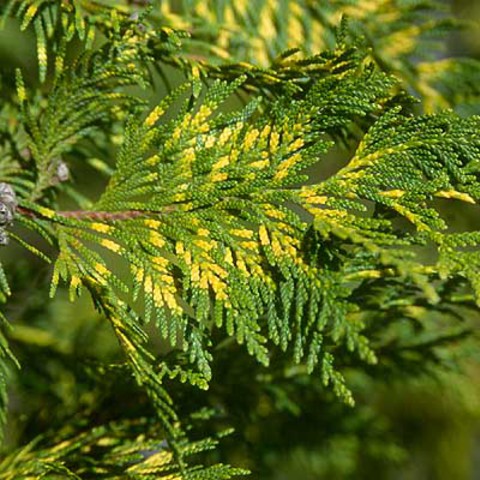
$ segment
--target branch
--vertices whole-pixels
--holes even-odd
[[[59,211],[55,212],[55,215],[66,218],[72,218],[80,220],[84,219],[105,221],[104,222],[123,220],[127,220],[142,217],[147,217],[151,216],[162,215],[173,212],[176,208],[173,206],[167,206],[161,211],[128,210],[124,211],[116,211],[112,212],[108,211],[70,210],[72,211]],[[23,215],[33,218],[38,218],[43,216],[30,208],[18,206],[17,208],[17,212]]]

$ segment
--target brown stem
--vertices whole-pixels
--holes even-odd
[[[106,221],[125,220],[136,218],[142,216],[148,215],[150,213],[145,211],[133,210],[116,212],[98,211],[77,210],[73,211],[58,211],[57,215],[67,218],[82,219],[86,219]]]
[[[57,211],[56,215],[66,218],[83,219],[104,221],[106,222],[120,220],[127,220],[142,217],[156,216],[169,213],[175,210],[175,206],[168,206],[159,211],[153,211],[133,210],[109,212],[110,211],[92,211],[84,210],[62,211]],[[19,206],[16,211],[19,213],[34,218],[41,217],[38,213],[31,209]]]

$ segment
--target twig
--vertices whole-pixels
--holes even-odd
[[[66,218],[71,218],[80,220],[84,219],[91,220],[98,220],[107,222],[121,220],[127,220],[142,217],[146,217],[162,215],[175,211],[175,206],[166,206],[163,210],[159,211],[130,210],[124,211],[95,211],[83,210],[61,211],[56,211],[54,215]],[[40,213],[28,208],[19,206],[17,209],[17,213],[33,218],[38,218],[42,216]]]

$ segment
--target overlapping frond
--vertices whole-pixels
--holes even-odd
[[[49,67],[48,52],[50,41],[60,27],[64,33],[64,39],[68,42],[76,35],[90,48],[98,31],[106,32],[130,30],[132,40],[144,46],[137,49],[137,61],[143,54],[156,59],[155,69],[162,71],[161,62],[173,64],[194,75],[200,72],[231,79],[238,65],[249,66],[252,71],[257,70],[257,81],[271,83],[272,79],[262,68],[267,69],[288,49],[301,49],[304,54],[311,55],[330,49],[347,36],[366,49],[377,64],[403,79],[404,85],[422,97],[425,111],[433,111],[450,106],[474,105],[478,91],[480,63],[472,59],[445,58],[443,38],[446,32],[462,27],[459,23],[452,21],[445,7],[438,2],[372,1],[353,1],[333,0],[320,4],[312,0],[288,1],[263,0],[253,3],[244,0],[223,2],[199,1],[180,2],[166,1],[153,2],[152,9],[142,12],[140,21],[138,9],[142,7],[131,2],[97,2],[77,0],[71,2],[11,0],[4,9],[4,18],[14,16],[20,19],[22,30],[33,25],[36,34],[40,76],[44,81]],[[343,18],[348,22],[340,27]]]
[[[333,381],[338,394],[351,401],[333,365],[329,345],[341,342],[371,363],[376,357],[361,332],[365,325],[353,320],[358,306],[349,299],[350,283],[367,278],[403,276],[421,285],[432,302],[436,299],[429,275],[439,274],[435,266],[425,266],[408,247],[428,240],[444,246],[443,221],[428,203],[435,195],[474,202],[478,195],[477,174],[468,172],[479,153],[476,138],[477,119],[462,120],[450,113],[436,116],[410,117],[394,109],[383,114],[364,137],[350,163],[326,181],[305,186],[304,170],[319,160],[331,144],[328,138],[339,134],[356,119],[380,114],[391,90],[390,81],[367,66],[341,71],[342,82],[336,82],[335,74],[313,84],[302,96],[254,101],[236,114],[222,115],[217,109],[242,81],[230,83],[216,81],[196,103],[181,90],[168,97],[141,121],[133,117],[127,124],[124,143],[119,153],[116,169],[103,195],[89,212],[65,214],[26,203],[22,204],[48,223],[54,223],[60,252],[54,270],[54,286],[61,279],[69,283],[72,294],[92,281],[121,293],[146,320],[154,317],[162,335],[175,347],[187,352],[207,382],[210,377],[210,329],[223,328],[261,362],[268,365],[271,343],[290,353],[296,362],[306,361],[311,371],[319,363],[326,382]],[[396,233],[391,220],[366,214],[365,201],[410,221],[418,230],[407,235]],[[311,251],[334,237],[349,245],[341,268],[334,268],[322,249]],[[168,117],[172,102],[183,112],[174,118]],[[310,215],[319,236],[308,237]],[[119,272],[130,269],[128,282]],[[471,277],[466,268],[454,271]]]
[[[478,299],[479,290],[474,270],[478,269],[478,253],[475,248],[468,252],[463,247],[478,247],[478,232],[452,233],[446,232],[447,226],[434,202],[434,198],[443,198],[477,204],[480,192],[479,187],[478,157],[480,152],[478,138],[479,118],[462,119],[449,112],[433,116],[413,117],[400,115],[392,110],[378,121],[365,136],[351,161],[334,176],[318,187],[305,187],[319,196],[326,194],[325,203],[335,208],[336,199],[343,204],[345,197],[357,203],[357,209],[365,201],[372,202],[378,210],[389,211],[405,219],[415,228],[415,232],[407,235],[408,243],[419,244],[427,240],[435,244],[440,254],[439,263],[432,272],[447,277],[454,272],[461,273],[470,279],[476,290]],[[330,225],[329,217],[323,208],[309,210],[315,217],[314,222],[320,229],[334,232],[342,238],[348,238],[355,242],[362,242],[368,249],[373,235],[375,244],[392,226],[382,218],[361,220],[350,214],[345,215],[340,225]]]
[[[133,118],[127,125],[125,141],[118,158],[116,170],[106,190],[90,213],[66,216],[44,208],[24,203],[34,214],[56,223],[60,253],[55,266],[54,284],[61,278],[69,283],[72,293],[90,279],[128,294],[129,286],[118,277],[118,259],[112,264],[104,253],[113,252],[126,261],[132,278],[133,294],[130,301],[143,298],[142,311],[147,319],[154,316],[162,334],[175,346],[187,351],[207,380],[210,376],[209,333],[212,327],[223,328],[241,343],[262,363],[268,364],[268,341],[291,351],[297,362],[307,358],[311,370],[319,360],[327,382],[334,381],[338,392],[344,394],[340,378],[331,367],[333,358],[323,347],[322,331],[332,328],[333,339],[343,339],[363,357],[373,362],[374,357],[358,330],[362,327],[346,320],[353,307],[346,300],[347,289],[338,284],[337,274],[321,270],[304,256],[302,241],[307,226],[306,219],[289,210],[287,202],[299,202],[299,191],[291,187],[306,179],[300,172],[317,161],[330,145],[326,135],[340,133],[356,118],[371,115],[380,109],[388,94],[390,81],[366,67],[342,72],[343,84],[328,78],[311,88],[304,98],[277,101],[264,105],[257,100],[236,114],[225,116],[217,112],[220,105],[238,86],[242,79],[232,84],[218,82],[211,87],[202,101],[192,105],[187,97],[182,115],[168,121],[161,121],[175,95],[158,106],[142,121]],[[323,294],[323,282],[333,287]],[[93,250],[90,245],[100,245],[101,250]]]
[[[102,1],[76,0],[71,2],[44,0],[9,0],[3,8],[3,22],[9,21],[10,17],[18,18],[21,30],[25,30],[31,26],[35,29],[40,80],[45,82],[48,69],[61,67],[62,59],[62,48],[76,36],[85,43],[87,47],[91,46],[99,32],[105,24],[111,24],[118,20],[119,11]],[[62,33],[62,41],[58,44],[50,42],[58,32],[59,28]],[[53,52],[57,57],[54,65],[49,64],[49,50],[53,48]]]
[[[84,478],[127,479],[159,479],[170,480],[187,478],[194,480],[208,479],[217,480],[226,480],[248,472],[222,464],[207,466],[197,465],[192,467],[186,466],[180,470],[170,445],[155,423],[146,418],[139,418],[114,422],[89,429],[82,428],[81,424],[65,429],[54,438],[55,443],[50,439],[39,439],[5,457],[0,463],[0,479],[7,480],[22,478],[79,479]],[[218,444],[218,440],[213,438],[204,438],[193,442],[184,440],[178,443],[182,456],[187,458],[212,449]]]
[[[59,53],[55,80],[48,93],[28,96],[21,73],[17,71],[17,89],[23,123],[18,128],[24,153],[19,155],[19,166],[24,168],[20,173],[24,178],[23,189],[29,189],[22,194],[27,198],[34,200],[42,196],[43,192],[68,179],[68,167],[64,160],[65,155],[74,150],[81,141],[95,136],[98,147],[112,134],[111,126],[124,116],[124,110],[131,110],[143,104],[139,99],[122,91],[122,87],[140,83],[143,79],[142,73],[130,62],[130,58],[113,50],[108,52],[98,50],[77,60],[68,66],[60,66],[64,59]],[[46,99],[42,102],[38,102],[41,97]],[[109,57],[106,61],[105,54]]]
[[[459,27],[448,16],[445,7],[438,2],[374,1],[357,0],[353,1],[335,0],[320,2],[308,0],[288,1],[262,0],[254,3],[243,0],[221,2],[209,1],[177,2],[160,2],[157,18],[160,24],[168,23],[174,28],[188,30],[192,38],[184,42],[196,59],[204,57],[206,67],[211,69],[212,57],[219,65],[231,62],[246,62],[267,67],[284,51],[291,48],[300,48],[309,55],[333,48],[338,40],[338,26],[343,18],[348,19],[349,27],[339,35],[351,35],[370,50],[373,59],[384,69],[394,72],[403,80],[405,85],[415,90],[425,101],[425,109],[429,111],[464,102],[471,102],[478,93],[479,63],[472,60],[452,59],[438,59],[445,55],[443,40],[445,32]],[[449,87],[456,81],[464,82],[464,88],[455,88],[455,92]]]
[[[347,2],[340,0],[321,5],[310,0],[296,1],[283,1],[263,0],[254,4],[247,1],[208,2],[198,1],[179,3],[162,1],[142,14],[140,24],[138,20],[138,7],[128,2],[117,2],[114,7],[108,2],[96,2],[77,0],[72,2],[11,0],[4,9],[4,19],[12,15],[20,19],[22,30],[33,24],[36,33],[40,76],[43,81],[47,75],[49,41],[60,26],[68,42],[76,35],[91,48],[97,31],[121,33],[128,29],[132,40],[142,45],[137,47],[137,61],[143,54],[162,62],[173,64],[196,74],[201,71],[231,79],[235,65],[249,65],[257,74],[277,61],[280,55],[290,49],[301,49],[304,54],[310,55],[334,48],[341,37],[349,36],[369,50],[372,59],[382,67],[402,78],[405,86],[414,90],[424,101],[423,106],[426,111],[434,111],[444,107],[474,103],[479,93],[478,89],[479,63],[473,59],[445,58],[443,38],[446,32],[460,27],[448,15],[444,5],[439,2],[363,1]],[[338,28],[342,19],[348,19],[348,27]],[[263,80],[269,82],[264,71]],[[155,68],[162,70],[158,63]]]

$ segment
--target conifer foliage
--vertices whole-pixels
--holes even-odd
[[[480,231],[454,231],[444,217],[444,201],[476,205],[480,199],[480,118],[438,109],[476,101],[478,66],[473,60],[427,60],[420,52],[435,54],[439,42],[423,41],[426,32],[443,32],[456,24],[441,13],[428,20],[436,2],[282,2],[131,2],[72,0],[11,0],[2,7],[3,25],[35,48],[38,69],[1,69],[0,242],[5,253],[16,244],[51,267],[40,270],[49,284],[41,288],[42,303],[66,290],[72,303],[89,295],[103,324],[107,321],[123,355],[113,362],[84,359],[92,390],[63,428],[61,415],[42,438],[24,438],[7,451],[0,465],[0,478],[153,478],[224,479],[248,473],[223,464],[221,455],[201,453],[222,448],[219,429],[208,435],[218,412],[202,410],[223,366],[254,358],[252,371],[272,373],[271,386],[282,392],[285,378],[294,371],[340,402],[353,406],[356,402],[345,376],[346,367],[374,373],[405,366],[424,371],[447,368],[451,362],[445,352],[468,334],[457,312],[480,304]],[[20,383],[31,342],[16,334],[13,312],[20,268],[3,256],[0,265],[0,299],[5,306],[0,351],[2,423],[6,423],[9,377]],[[117,406],[114,413],[91,420],[105,397],[114,400],[118,370],[135,379],[142,409]],[[189,411],[182,396],[193,387],[205,391],[204,403]],[[330,152],[344,149],[347,160],[320,176]],[[84,170],[102,180],[98,196],[81,181]],[[452,84],[460,78],[470,87],[460,95],[451,94]],[[406,89],[420,97],[420,109]],[[68,370],[67,355],[57,361]]]

